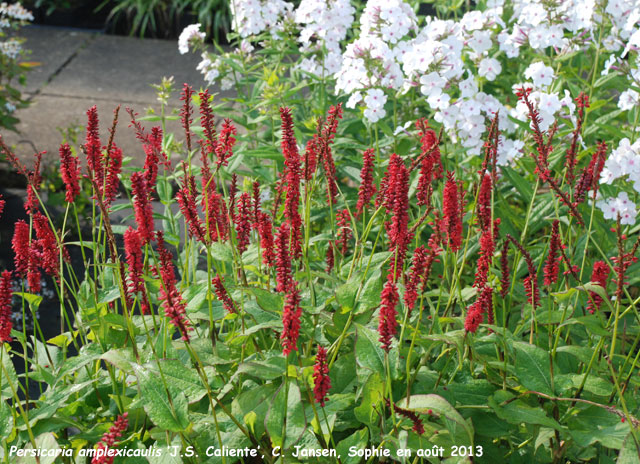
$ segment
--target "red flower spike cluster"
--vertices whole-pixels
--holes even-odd
[[[606,289],[607,281],[610,271],[609,267],[605,261],[596,261],[594,264],[591,278],[591,282],[600,286],[604,289]],[[590,298],[587,308],[588,311],[592,314],[601,307],[603,301],[602,297],[595,292],[589,292]]]
[[[331,273],[333,269],[335,263],[334,250],[334,243],[331,241],[329,241],[325,257],[326,257],[326,267],[325,269],[327,273]]]
[[[524,279],[523,282],[528,300],[534,310],[540,306],[540,297],[539,288],[537,280],[537,271],[530,254],[515,238],[508,234],[505,236],[520,252],[524,258],[527,266],[528,274]]]
[[[345,210],[338,210],[336,213],[336,219],[338,230],[337,234],[336,241],[337,250],[344,256],[347,254],[349,241],[352,236],[351,221],[350,223],[351,217],[348,210],[344,209]]]
[[[112,203],[116,196],[120,184],[119,175],[121,171],[123,154],[122,150],[114,144],[106,155],[108,156],[106,164],[107,164],[106,170],[107,172],[103,191],[104,201],[107,207]]]
[[[207,88],[205,91],[199,93],[200,106],[201,124],[205,138],[205,147],[208,154],[214,153],[217,144],[216,141],[216,134],[214,116],[209,102],[210,96]]]
[[[342,118],[342,104],[330,107],[326,121],[320,119],[318,122],[317,131],[314,137],[314,141],[312,144],[312,152],[318,155],[323,165],[327,182],[327,200],[329,204],[334,204],[338,194],[338,190],[335,165],[331,147],[336,133],[339,120]],[[306,171],[312,177],[311,165]]]
[[[408,214],[409,208],[408,192],[409,186],[409,174],[404,162],[400,156],[394,153],[390,157],[388,169],[385,175],[386,183],[383,190],[381,185],[380,195],[383,195],[383,202],[388,212],[392,213],[391,223],[385,224],[389,237],[389,250],[394,252],[394,258],[390,266],[391,277],[394,282],[398,280],[399,275],[401,275],[408,245],[411,239],[408,228],[408,222],[409,218]]]
[[[491,207],[491,202],[492,182],[490,173],[485,172],[482,178],[478,194],[477,207],[477,214],[481,231],[483,230],[489,229],[492,214]]]
[[[317,147],[316,138],[313,138],[309,140],[308,139],[307,143],[304,156],[304,178],[306,182],[310,182],[312,180],[317,168],[318,155],[318,151]]]
[[[103,161],[102,146],[99,134],[99,120],[96,106],[94,104],[87,112],[88,121],[86,129],[86,135],[84,149],[87,160],[88,178],[95,182],[95,185],[100,189],[102,188],[102,183],[105,177]],[[102,191],[100,190],[96,193],[102,195]]]
[[[62,144],[59,149],[60,163],[60,173],[66,189],[65,196],[65,202],[72,203],[79,194],[80,190],[79,182],[80,170],[78,163],[78,159],[72,155],[70,147],[68,144]]]
[[[215,293],[217,297],[223,304],[224,309],[229,313],[237,313],[236,307],[233,301],[224,286],[224,280],[219,274],[215,274],[217,275],[212,279],[212,284],[214,285]]]
[[[452,251],[456,252],[460,249],[462,242],[462,234],[463,230],[461,217],[462,211],[459,199],[458,185],[455,180],[453,172],[447,172],[447,179],[443,193],[443,218],[446,224],[447,240],[449,246]]]
[[[359,187],[358,200],[356,207],[356,218],[358,218],[363,211],[367,208],[376,192],[376,187],[373,181],[373,172],[375,157],[373,148],[366,150],[363,154],[363,165],[361,171],[361,183]]]
[[[180,111],[180,115],[181,123],[185,133],[187,148],[189,154],[192,150],[191,138],[193,134],[190,128],[193,121],[191,102],[194,91],[187,83],[184,83],[181,93],[180,100],[183,101],[183,105]]]
[[[300,157],[293,129],[293,119],[289,108],[280,108],[280,114],[282,122],[282,140],[281,145],[284,157],[285,167],[283,179],[286,186],[285,204],[284,215],[289,224],[291,233],[290,242],[293,259],[299,259],[302,253],[301,236],[302,238],[302,221],[299,213],[301,172]]]
[[[12,322],[11,318],[12,314],[12,298],[13,294],[11,281],[12,275],[10,271],[6,270],[2,272],[0,279],[0,344],[3,342],[11,342],[11,338],[10,334],[12,327]]]
[[[37,211],[39,206],[39,201],[36,193],[39,189],[42,179],[40,172],[40,168],[42,156],[45,152],[39,152],[34,154],[35,159],[34,164],[34,168],[26,174],[28,182],[27,189],[27,199],[24,205],[25,211],[30,215]]]
[[[301,312],[299,291],[294,282],[288,289],[285,298],[282,320],[283,322],[283,330],[281,336],[281,341],[283,349],[283,355],[286,356],[292,351],[297,351],[297,342],[299,334]]]
[[[559,262],[561,258],[559,254],[560,249],[563,246],[559,235],[559,221],[555,220],[553,223],[549,247],[549,253],[544,268],[544,286],[550,286],[558,281],[559,270]]]
[[[121,437],[128,427],[128,413],[126,412],[119,416],[106,434],[103,435],[101,441],[98,443],[95,456],[92,460],[90,464],[112,464],[115,456],[115,450],[113,449],[116,445],[116,441]]]
[[[599,187],[599,182],[600,176],[605,164],[607,156],[607,146],[605,142],[599,142],[596,152],[592,156],[589,165],[584,168],[576,185],[574,193],[574,206],[584,201],[589,190],[593,190],[593,195],[594,199]]]
[[[217,157],[217,166],[218,170],[222,165],[227,166],[229,161],[233,154],[233,148],[236,142],[234,135],[237,135],[237,130],[230,119],[226,118],[223,122],[222,127],[215,150]]]
[[[331,382],[329,376],[329,369],[327,363],[327,353],[323,346],[318,346],[313,375],[314,383],[314,395],[315,401],[324,407],[327,397],[328,392],[331,387]]]
[[[179,205],[182,214],[188,226],[190,236],[194,237],[202,243],[206,243],[203,225],[198,213],[196,202],[196,193],[195,178],[186,172],[186,168],[183,164],[184,170],[184,175],[182,187],[176,194],[176,199]]]
[[[162,283],[159,292],[159,299],[165,311],[165,316],[170,319],[172,324],[180,331],[183,341],[190,342],[189,332],[192,328],[185,316],[186,310],[186,304],[183,299],[176,286],[176,277],[173,263],[171,253],[166,249],[162,231],[156,232],[157,240],[158,263],[155,268],[155,274],[160,276]]]
[[[414,250],[411,271],[406,284],[404,296],[404,301],[410,314],[414,306],[418,296],[418,288],[422,283],[422,288],[426,281],[424,273],[430,256],[424,246],[420,246]]]

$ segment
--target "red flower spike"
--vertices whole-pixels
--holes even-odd
[[[489,173],[485,172],[482,179],[478,195],[477,206],[477,214],[481,230],[487,230],[491,222],[491,217],[492,213],[491,208],[491,199],[492,185],[491,176]]]
[[[576,126],[572,134],[572,139],[570,147],[566,151],[565,165],[566,169],[566,177],[569,184],[572,185],[574,181],[574,171],[577,160],[577,145],[584,120],[585,112],[585,108],[589,108],[589,97],[581,91],[577,98],[575,99],[577,108],[577,119]]]
[[[24,206],[26,212],[31,215],[38,210],[39,202],[36,192],[39,190],[42,179],[40,172],[40,168],[42,156],[45,152],[39,152],[34,154],[35,160],[33,169],[27,173],[27,178],[28,182],[27,189],[27,199]]]
[[[217,297],[223,304],[224,309],[229,313],[238,313],[235,305],[229,294],[224,286],[224,279],[218,274],[212,279],[212,284],[214,285],[215,293]]]
[[[11,342],[11,338],[10,334],[12,327],[12,322],[11,318],[12,314],[12,298],[13,294],[11,280],[12,275],[10,271],[5,270],[0,277],[0,343],[5,342]]]
[[[379,316],[379,323],[378,327],[379,337],[383,349],[388,352],[390,352],[392,340],[396,333],[397,324],[396,317],[397,314],[396,309],[399,299],[399,297],[396,285],[392,278],[388,278],[383,289],[381,296],[381,304]]]
[[[126,412],[119,416],[118,417],[108,432],[103,435],[100,442],[98,443],[95,455],[90,464],[112,464],[115,456],[115,450],[111,450],[116,446],[117,439],[121,438],[123,434],[128,429],[128,413]]]
[[[350,221],[351,217],[348,210],[344,209],[345,210],[338,210],[336,213],[336,221],[338,229],[336,240],[336,246],[338,251],[344,256],[347,254],[349,241],[352,236],[351,222]]]
[[[487,282],[489,269],[493,260],[493,256],[495,249],[495,243],[494,238],[497,234],[497,224],[495,224],[493,230],[489,229],[484,230],[481,234],[480,241],[480,256],[478,260],[473,287],[480,289],[485,287]],[[495,222],[499,223],[497,219]]]
[[[65,195],[65,202],[72,203],[79,194],[80,190],[79,182],[80,170],[78,163],[78,159],[72,155],[70,147],[68,144],[62,144],[59,149],[60,163],[60,169],[61,177],[65,185],[66,190]]]
[[[420,246],[415,249],[412,261],[412,267],[411,272],[405,286],[404,301],[410,316],[410,314],[418,297],[418,286],[425,281],[424,274],[428,263],[430,254],[427,251],[424,246]]]
[[[304,156],[304,178],[306,182],[310,182],[312,179],[317,168],[318,154],[317,141],[315,137],[307,141],[306,149]]]
[[[32,241],[30,253],[39,255],[39,264],[47,274],[58,279],[59,273],[59,257],[60,249],[57,242],[56,237],[51,227],[47,218],[38,211],[33,218],[33,227],[35,231],[36,240]],[[67,250],[63,248],[62,251],[64,259],[68,261],[69,258]]]
[[[329,204],[334,204],[338,193],[335,164],[333,159],[331,145],[333,142],[337,129],[338,122],[342,117],[342,107],[339,103],[338,105],[330,107],[328,116],[325,122],[321,120],[318,123],[318,129],[315,136],[316,140],[316,146],[323,165],[327,181],[327,200]]]
[[[237,141],[234,135],[237,135],[237,130],[230,119],[226,118],[223,122],[222,127],[215,150],[217,158],[217,165],[218,169],[222,166],[228,166],[228,162],[233,154],[233,147]]]
[[[236,229],[237,249],[240,255],[246,251],[250,241],[252,209],[252,200],[248,193],[242,193],[238,202],[238,213],[235,218]]]
[[[161,277],[162,284],[159,290],[159,299],[165,311],[165,316],[171,320],[169,321],[180,331],[183,341],[190,342],[189,331],[193,330],[185,316],[186,312],[186,303],[176,287],[176,279],[172,256],[170,252],[166,249],[162,231],[156,233],[157,240],[158,262],[155,269],[155,273]]]
[[[330,241],[327,248],[326,255],[326,271],[329,275],[330,274],[333,268],[335,263],[334,250],[334,242]]]
[[[611,271],[605,261],[596,261],[594,264],[591,278],[591,282],[601,286],[606,292],[607,280]],[[587,310],[592,314],[601,307],[603,300],[596,292],[589,292],[590,300],[587,306]]]
[[[442,172],[441,155],[438,145],[438,139],[435,132],[429,128],[426,119],[422,118],[416,121],[416,127],[420,130],[421,154],[414,163],[420,161],[420,175],[416,195],[418,205],[425,205],[429,204],[432,192],[432,187],[431,185],[433,180],[440,177]]]
[[[285,201],[285,217],[289,223],[291,230],[291,251],[294,259],[300,258],[302,251],[302,231],[301,233],[302,221],[299,213],[301,172],[300,157],[293,129],[293,123],[290,108],[280,108],[280,113],[282,121],[282,140],[281,145],[284,157],[285,167],[284,180],[286,184]]]
[[[108,154],[108,157],[106,161],[107,167],[107,175],[104,187],[104,200],[107,207],[110,205],[115,198],[120,184],[119,175],[121,171],[123,154],[122,150],[114,144],[113,144]]]
[[[274,251],[274,240],[271,221],[269,216],[267,213],[259,212],[258,227],[258,232],[260,236],[260,246],[262,250],[262,254],[263,264],[271,268],[275,264],[276,255]]]
[[[88,121],[86,129],[86,135],[84,149],[87,160],[87,166],[89,179],[94,180],[100,190],[101,189],[104,177],[104,162],[101,141],[99,135],[99,122],[98,117],[97,108],[94,104],[87,112]],[[98,195],[103,193],[99,190]]]
[[[549,253],[544,268],[544,286],[550,286],[558,281],[559,270],[559,262],[561,258],[559,252],[562,245],[559,235],[559,221],[556,219],[553,223],[549,247]]]
[[[393,408],[397,414],[410,420],[413,424],[412,429],[415,432],[420,435],[423,435],[425,432],[424,426],[422,421],[415,412],[410,410],[399,407],[395,402]],[[385,403],[389,409],[391,407],[389,399],[385,397]]]
[[[508,234],[505,236],[520,252],[524,258],[529,275],[524,278],[523,282],[528,299],[529,304],[531,304],[534,310],[540,305],[540,300],[539,289],[537,279],[537,269],[534,264],[530,254],[515,238]]]
[[[193,120],[192,116],[193,112],[191,105],[192,96],[194,92],[191,86],[184,82],[183,88],[181,92],[180,100],[184,102],[180,112],[180,116],[183,129],[184,128],[188,152],[192,152],[191,137],[193,134],[190,129]]]
[[[5,201],[1,198],[3,198],[1,194],[0,195],[0,216],[1,216],[4,210],[5,205]]]
[[[446,224],[447,238],[449,247],[453,252],[457,252],[460,248],[462,243],[462,233],[461,210],[459,199],[458,186],[455,180],[452,172],[447,172],[447,179],[443,193],[443,218]]]
[[[261,206],[260,199],[260,185],[258,181],[254,181],[252,186],[253,202],[252,228],[257,229],[259,221],[261,211],[260,204]]]
[[[185,167],[185,171],[182,188],[175,194],[182,214],[188,226],[189,232],[190,235],[202,243],[206,243],[205,233],[201,218],[199,217],[196,202],[196,191],[195,180],[193,176],[187,173]],[[207,200],[211,202],[212,198]]]
[[[408,198],[409,180],[408,171],[401,157],[394,153],[391,156],[388,170],[389,174],[388,183],[385,194],[385,203],[387,210],[391,210],[393,214],[390,226],[388,227],[388,231],[390,244],[389,248],[394,254],[394,259],[391,264],[395,272],[392,279],[396,282],[402,271],[405,257],[411,237],[408,228],[408,220],[409,202]]]
[[[153,212],[149,197],[149,189],[142,173],[136,172],[131,175],[131,181],[133,197],[135,218],[139,232],[144,244],[147,244],[153,237],[154,224],[153,221]]]
[[[367,208],[376,192],[376,187],[373,182],[373,172],[375,157],[374,149],[371,148],[366,150],[363,154],[363,165],[361,171],[361,183],[359,187],[358,200],[356,208],[356,218],[359,217],[363,210]]]
[[[500,278],[501,286],[501,295],[504,299],[509,292],[510,284],[510,273],[508,259],[508,249],[509,241],[505,240],[503,244],[500,260],[501,274],[501,280]]]
[[[327,363],[327,352],[322,346],[318,346],[313,375],[314,383],[314,394],[315,402],[319,403],[323,408],[327,399],[327,394],[331,387],[331,383],[329,375],[329,369]]]
[[[24,277],[28,271],[30,259],[36,256],[30,254],[30,232],[29,225],[23,220],[18,220],[15,224],[15,228],[12,243],[12,248],[14,252],[14,262],[15,268],[18,274]]]
[[[289,237],[290,231],[288,223],[284,222],[278,229],[276,236],[275,246],[276,250],[276,291],[283,293],[288,292],[293,280],[291,261],[291,255],[289,249]]]
[[[214,117],[210,104],[210,96],[207,89],[203,92],[199,93],[200,105],[201,125],[206,139],[205,146],[208,154],[211,154],[215,152],[217,145]]]
[[[281,337],[281,341],[283,349],[283,355],[286,356],[292,351],[297,351],[297,342],[299,335],[301,311],[300,304],[300,295],[295,283],[292,283],[287,291],[285,298],[282,320],[283,320],[283,331]]]
[[[133,293],[144,292],[143,264],[144,262],[143,251],[144,245],[139,233],[139,232],[131,227],[129,227],[124,234],[124,241],[125,257],[129,271],[129,291]]]

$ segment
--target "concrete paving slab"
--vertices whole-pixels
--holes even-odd
[[[26,58],[27,61],[41,63],[28,72],[25,92],[34,93],[42,89],[49,79],[53,78],[54,74],[62,68],[74,55],[80,49],[85,46],[95,37],[97,33],[81,30],[35,25],[22,28],[20,35],[27,39],[23,47],[32,51]]]
[[[77,55],[55,78],[46,88],[46,93],[52,95],[102,99],[109,100],[147,103],[155,100],[155,91],[150,84],[159,84],[163,76],[173,76],[178,90],[185,81],[197,89],[204,84],[203,76],[195,69],[200,60],[198,55],[193,54],[179,55],[176,40],[139,39],[130,37],[99,35],[84,48],[78,51]],[[179,96],[177,92],[173,99],[178,102]]]
[[[20,121],[18,125],[19,133],[7,131],[1,135],[10,146],[15,145],[15,153],[24,161],[30,165],[34,152],[47,150],[47,154],[43,158],[44,163],[52,167],[58,167],[58,149],[63,140],[61,132],[70,128],[76,128],[79,143],[84,143],[86,120],[86,112],[93,104],[97,105],[100,122],[100,132],[104,145],[108,139],[108,130],[111,126],[114,109],[121,103],[118,128],[116,132],[115,141],[123,150],[125,156],[132,156],[134,166],[143,166],[145,156],[141,144],[136,138],[132,128],[128,127],[130,119],[125,109],[128,105],[141,116],[146,113],[146,108],[152,107],[158,114],[160,110],[159,104],[144,104],[119,100],[97,100],[93,98],[77,98],[40,94],[27,109],[18,110]],[[179,121],[167,121],[167,131],[175,133],[178,140],[182,139],[183,130]],[[160,122],[140,121],[148,131]]]

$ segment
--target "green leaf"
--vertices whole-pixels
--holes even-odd
[[[375,332],[368,328],[356,323],[356,334],[355,353],[356,359],[359,365],[383,376],[385,371],[384,364],[384,353],[381,347]]]
[[[8,350],[8,345],[3,342],[0,346],[0,358],[1,358],[3,367],[0,367],[0,384],[1,388],[0,393],[0,400],[14,397],[13,392],[17,392],[19,390],[18,385],[18,380],[13,363]]]
[[[340,305],[344,308],[353,309],[356,295],[360,284],[359,279],[353,277],[336,289],[336,299]]]
[[[207,390],[195,369],[175,359],[160,359],[159,366],[172,396],[176,396],[182,391],[187,398],[189,403],[193,403],[199,400],[206,395]],[[144,366],[151,374],[161,378],[160,371],[155,363],[149,363]]]
[[[630,432],[626,437],[617,459],[616,464],[637,464],[640,460],[640,451],[637,447],[634,440],[633,436]]]
[[[418,412],[422,414],[436,414],[444,416],[449,420],[448,427],[453,437],[457,438],[456,444],[469,446],[473,445],[473,439],[474,433],[472,425],[464,419],[456,409],[445,399],[439,395],[431,394],[425,394],[423,395],[411,395],[408,399],[404,398],[397,403],[399,407]]]
[[[337,454],[341,457],[341,461],[345,464],[358,464],[362,459],[362,457],[354,456],[349,457],[349,449],[353,447],[357,449],[363,449],[367,446],[369,435],[367,428],[362,428],[343,440],[337,444]]]
[[[174,432],[180,432],[186,429],[189,424],[187,413],[188,404],[185,396],[182,392],[170,401],[166,390],[163,385],[161,379],[156,374],[142,366],[134,365],[133,368],[138,381],[141,397],[145,410],[149,417],[156,425],[162,429]]]
[[[275,293],[267,291],[262,289],[249,287],[243,288],[249,293],[254,295],[258,304],[262,309],[266,311],[273,312],[281,311],[283,307],[283,300],[281,296]]]
[[[283,384],[277,392],[265,419],[265,427],[268,432],[272,442],[273,446],[280,446],[285,450],[298,441],[305,431],[307,424],[299,388],[295,383],[289,381],[287,390],[287,384]],[[283,445],[283,430],[285,423],[285,404],[286,406],[286,437]]]
[[[530,406],[521,400],[514,400],[514,395],[508,392],[500,390],[488,399],[488,404],[496,413],[499,418],[516,425],[523,423],[550,427],[560,431],[562,430],[561,426],[553,419],[547,415],[544,409]]]
[[[264,361],[245,361],[238,367],[237,372],[253,376],[265,380],[271,380],[283,377],[285,372],[285,365],[284,360],[280,357],[274,357]]]
[[[58,444],[53,433],[47,432],[36,437],[35,440],[36,449],[49,450],[55,450],[59,448]],[[38,461],[33,457],[28,454],[25,456],[21,456],[14,462],[17,464],[35,464],[39,461],[39,464],[52,464],[56,459],[56,455],[46,455],[40,456]],[[27,450],[33,449],[33,445],[29,442],[24,449]]]
[[[214,242],[209,245],[209,250],[211,255],[215,260],[225,262],[233,262],[233,255],[231,250],[229,246],[223,244],[218,242]]]
[[[5,401],[0,401],[0,436],[9,437],[12,431],[14,422],[12,413],[10,408]]]
[[[380,413],[380,409],[379,407],[384,397],[384,385],[382,379],[383,378],[379,373],[375,372],[369,376],[364,384],[362,396],[362,401],[360,405],[354,409],[354,414],[359,421],[366,424],[372,425],[378,422]]]
[[[515,366],[516,374],[523,386],[528,389],[549,395],[554,395],[551,379],[551,366],[548,352],[534,345],[523,342],[514,342],[513,345],[516,351],[516,357]]]

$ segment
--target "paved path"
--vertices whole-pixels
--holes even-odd
[[[46,26],[28,26],[20,32],[27,40],[24,46],[33,52],[27,60],[41,63],[38,67],[28,73],[25,95],[32,102],[29,107],[17,111],[19,134],[2,129],[2,134],[9,144],[15,145],[16,153],[23,159],[29,159],[35,151],[47,150],[48,154],[45,159],[54,166],[57,159],[57,151],[62,139],[60,129],[86,124],[86,109],[97,104],[101,125],[101,134],[105,140],[115,106],[122,104],[116,142],[137,165],[143,164],[144,155],[141,147],[128,125],[128,116],[124,110],[128,105],[141,115],[150,107],[158,111],[160,107],[151,84],[159,84],[163,76],[174,76],[176,91],[170,101],[170,107],[179,108],[179,91],[185,81],[197,89],[204,85],[202,75],[195,69],[200,57],[194,54],[180,55],[175,40],[142,39],[107,35],[98,32]],[[179,134],[181,129],[178,121],[169,124],[168,129]],[[79,130],[80,140],[84,138],[84,130]],[[154,124],[147,122],[143,124],[149,128]]]

